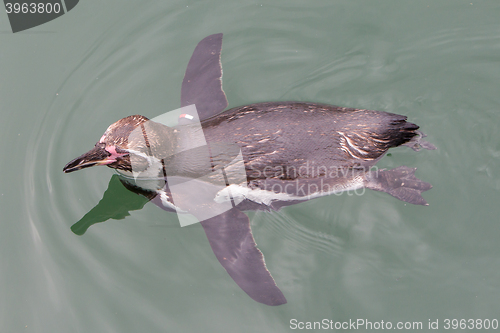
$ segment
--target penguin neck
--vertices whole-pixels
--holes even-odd
[[[175,134],[175,130],[169,127],[153,121],[147,121],[136,127],[133,132],[129,135],[126,149],[129,153],[130,167],[128,172],[119,172],[123,175],[135,178],[163,178],[165,174],[164,165],[175,153],[178,139]]]
[[[209,150],[202,127],[199,122],[180,124],[174,128],[174,133],[175,139],[171,141],[176,143],[173,149],[175,153],[170,158],[165,160],[166,172],[167,176],[182,176],[196,178],[203,176],[211,172],[211,166]]]

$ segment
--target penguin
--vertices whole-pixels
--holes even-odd
[[[380,111],[342,107],[316,103],[291,101],[258,103],[225,110],[228,104],[222,85],[222,67],[220,59],[223,33],[207,36],[197,45],[188,64],[181,89],[181,107],[195,106],[194,112],[180,114],[177,126],[168,126],[140,115],[128,116],[110,125],[93,149],[69,162],[62,170],[67,173],[97,165],[105,165],[117,171],[124,186],[132,192],[140,194],[166,211],[191,214],[201,222],[215,256],[240,288],[256,301],[268,305],[280,305],[288,302],[266,267],[263,254],[257,247],[251,231],[247,210],[278,210],[283,207],[334,193],[365,188],[385,192],[402,201],[418,205],[429,205],[421,194],[433,186],[415,177],[415,169],[403,166],[390,170],[379,170],[374,166],[391,148],[404,145],[414,149],[436,149],[431,143],[424,141],[418,125],[408,122],[406,116]]]

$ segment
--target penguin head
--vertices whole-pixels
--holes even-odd
[[[139,156],[149,146],[147,134],[154,135],[154,133],[146,133],[144,129],[144,124],[149,121],[146,117],[139,115],[133,115],[122,119],[110,125],[101,138],[92,149],[69,162],[63,169],[64,173],[68,173],[97,165],[105,165],[111,168],[127,171],[132,171],[131,157],[137,156],[139,158],[145,158]]]

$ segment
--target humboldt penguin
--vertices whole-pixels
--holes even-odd
[[[418,205],[428,205],[421,193],[430,189],[431,185],[415,177],[415,168],[401,166],[391,170],[379,170],[374,167],[390,148],[406,145],[415,150],[436,148],[425,140],[417,125],[406,121],[407,117],[387,112],[334,106],[324,104],[288,101],[259,103],[234,108],[224,111],[228,104],[222,85],[222,69],[220,59],[222,44],[222,33],[205,37],[197,46],[188,64],[181,90],[181,107],[195,106],[195,112],[179,114],[177,126],[168,126],[139,115],[129,116],[110,125],[93,149],[68,163],[63,170],[67,173],[96,165],[105,165],[120,172],[122,182],[127,188],[148,198],[162,209],[194,215],[201,223],[216,257],[236,283],[254,300],[269,305],[280,305],[286,303],[286,299],[267,269],[263,255],[256,245],[245,210],[273,210],[328,194],[364,188],[385,192],[402,201]]]

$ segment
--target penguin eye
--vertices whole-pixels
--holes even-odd
[[[116,147],[115,149],[117,153],[127,155],[130,153],[127,150]]]

